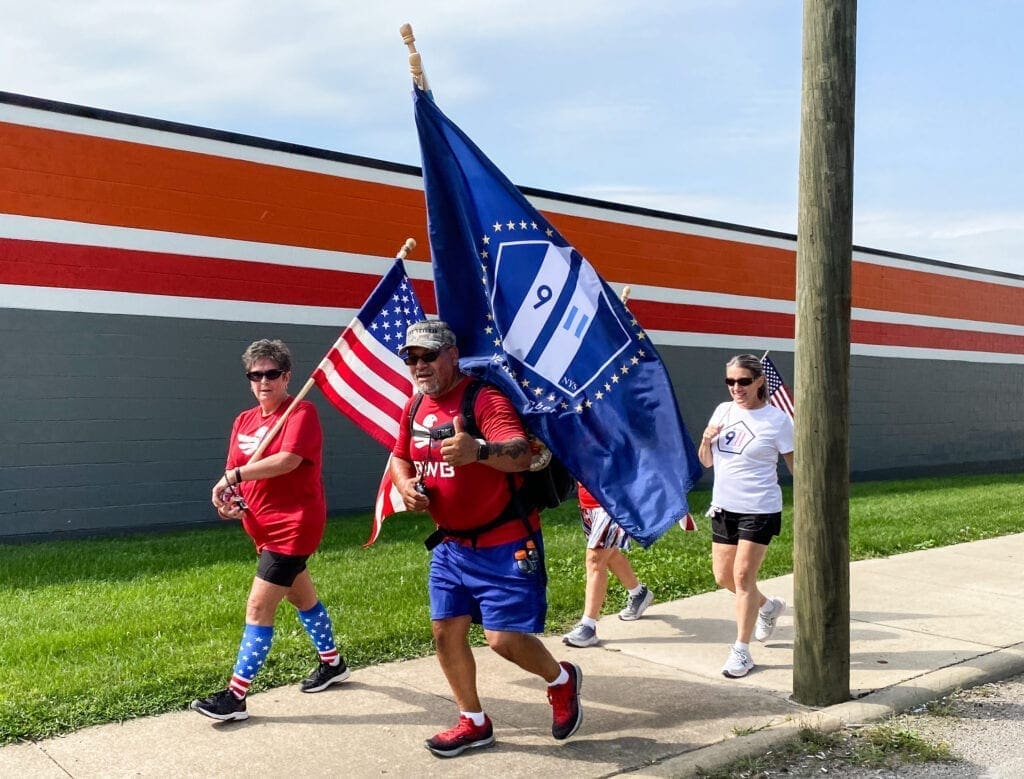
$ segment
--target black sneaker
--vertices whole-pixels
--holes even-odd
[[[225,689],[206,698],[193,700],[188,707],[206,716],[221,721],[246,720],[249,716],[246,710],[246,700],[237,698],[229,689]]]
[[[336,666],[321,662],[300,685],[301,692],[312,693],[321,691],[333,684],[342,682],[349,678],[350,672],[342,658]]]

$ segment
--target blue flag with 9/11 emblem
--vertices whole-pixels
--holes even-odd
[[[421,148],[432,260],[439,315],[456,333],[462,370],[499,387],[513,402],[525,422],[632,537],[646,548],[688,513],[687,494],[702,472],[693,443],[681,419],[670,379],[652,342],[606,282],[419,87],[414,88],[415,115]]]

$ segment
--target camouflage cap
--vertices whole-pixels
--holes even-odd
[[[444,346],[456,346],[456,337],[448,324],[440,320],[424,320],[413,324],[407,329],[406,338],[406,343],[399,348],[398,353],[401,357],[411,348],[418,347],[430,350],[440,350]]]

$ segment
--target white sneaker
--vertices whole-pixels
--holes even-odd
[[[572,646],[581,648],[593,646],[599,643],[595,628],[579,623],[572,631],[563,637],[563,643]]]
[[[759,641],[763,643],[770,639],[776,627],[777,621],[784,611],[786,607],[786,602],[780,598],[769,598],[759,612],[756,623],[754,637]],[[763,609],[767,607],[771,607],[766,613]]]
[[[755,667],[750,654],[746,651],[736,649],[734,646],[730,648],[730,654],[721,671],[723,675],[729,678],[739,678],[744,676]]]

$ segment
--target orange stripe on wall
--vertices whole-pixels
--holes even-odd
[[[391,257],[409,235],[418,238],[420,247],[412,256],[427,258],[424,202],[420,191],[198,153],[63,132],[0,123],[0,212],[75,221],[309,247]]]
[[[857,307],[986,322],[997,322],[1014,325],[1024,325],[1024,289],[995,283],[954,277],[921,271],[856,262],[852,265],[853,305]]]
[[[429,258],[423,191],[198,153],[0,122],[0,212],[89,223],[166,231],[390,257],[409,235],[419,240],[413,258]],[[626,283],[787,300],[795,298],[795,256],[792,250],[699,236],[593,218],[546,213],[550,219],[605,277]],[[970,320],[1024,324],[1024,289],[930,273],[857,262],[853,270],[853,305],[857,307]]]
[[[793,301],[795,292],[795,259],[792,251],[770,247],[640,227],[583,217],[547,214],[570,242],[607,277],[629,284],[641,284],[701,291],[719,292]]]

